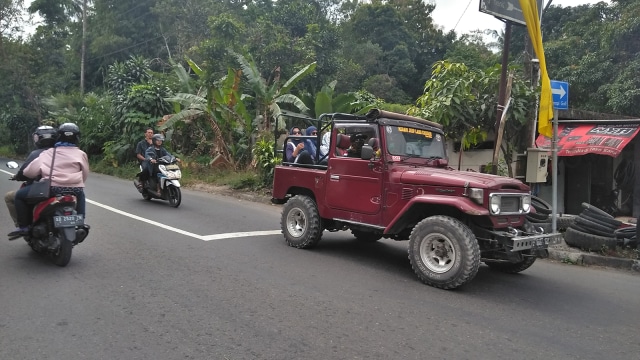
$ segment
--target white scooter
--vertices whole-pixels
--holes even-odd
[[[177,208],[181,203],[181,194],[180,185],[181,171],[177,163],[176,157],[169,155],[158,158],[158,167],[159,171],[156,179],[150,179],[142,189],[141,191],[142,195],[145,200],[157,199],[168,200],[170,205]],[[158,183],[160,190],[158,193]]]

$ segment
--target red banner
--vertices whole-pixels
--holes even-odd
[[[640,129],[640,124],[609,125],[595,124],[558,124],[558,156],[576,156],[591,153],[616,157],[620,154],[622,150],[636,135]],[[551,139],[539,134],[535,144],[540,148],[551,150]]]

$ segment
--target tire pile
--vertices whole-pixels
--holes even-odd
[[[575,218],[575,222],[566,230],[564,239],[567,245],[579,248],[586,251],[598,251],[604,248],[613,249],[618,245],[620,233],[623,237],[627,235],[628,230],[622,233],[618,231],[622,223],[609,214],[598,208],[588,203],[582,203],[583,211],[580,215]]]
[[[552,229],[551,216],[552,212],[551,205],[546,202],[542,199],[532,195],[532,206],[535,210],[535,212],[531,212],[526,216],[527,220],[537,227],[541,227],[545,233],[549,233]],[[557,215],[556,220],[556,226],[559,231],[565,230],[574,223],[576,216],[563,214],[564,215]]]

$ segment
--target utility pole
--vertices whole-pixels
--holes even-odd
[[[81,52],[80,87],[80,94],[82,95],[84,94],[85,72],[86,43],[87,19],[87,0],[83,0],[82,17],[82,41]]]
[[[503,112],[504,112],[506,103],[506,91],[507,75],[509,51],[509,47],[511,39],[512,23],[510,20],[506,20],[502,58],[501,78],[500,79],[498,102],[495,127],[494,128],[496,139],[494,142],[494,154],[500,150],[497,140],[498,134]],[[493,160],[491,172],[493,174],[498,174],[498,164],[497,160]]]

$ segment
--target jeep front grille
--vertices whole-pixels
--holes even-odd
[[[504,213],[516,213],[520,211],[520,197],[508,196],[505,196],[501,197],[501,212]]]

